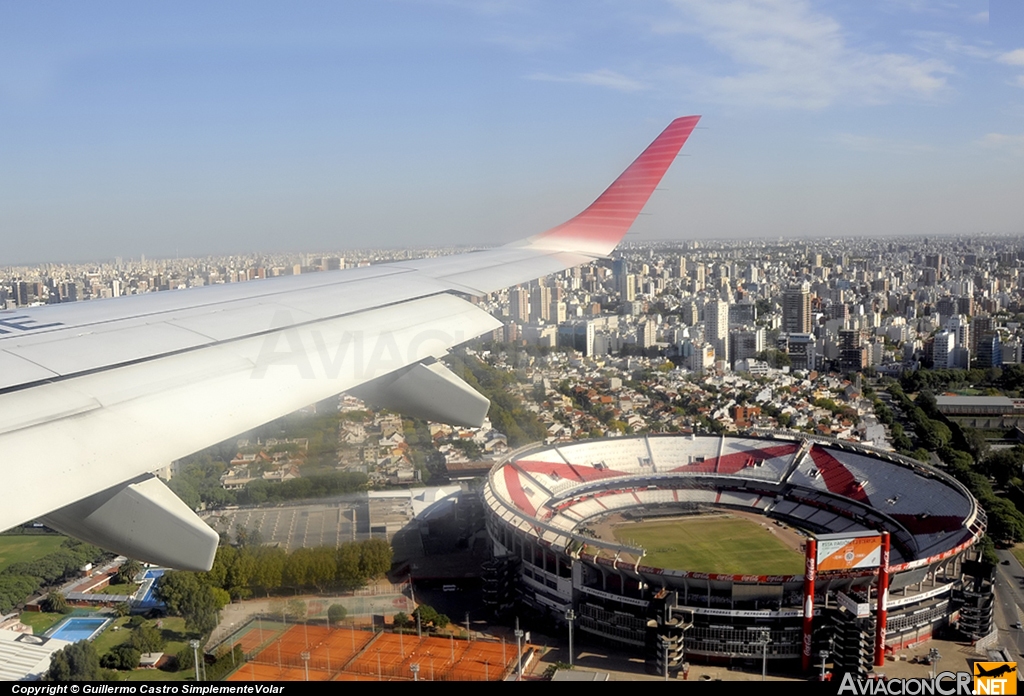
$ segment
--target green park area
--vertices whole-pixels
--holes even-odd
[[[32,627],[34,635],[42,635],[62,619],[66,618],[65,614],[54,612],[30,612],[26,611],[21,613],[20,618],[21,623],[25,624]]]
[[[13,535],[3,534],[0,538],[0,571],[15,563],[28,562],[34,561],[58,550],[66,537],[60,535],[50,534]]]
[[[698,517],[622,525],[615,528],[614,535],[618,542],[643,547],[647,552],[642,564],[663,568],[703,572],[734,574],[784,575],[803,573],[803,557],[759,524],[743,518],[726,516],[702,516]]]
[[[1024,544],[1016,544],[1011,550],[1011,552],[1016,559],[1024,566]]]

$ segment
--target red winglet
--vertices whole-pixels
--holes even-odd
[[[700,116],[688,116],[675,119],[588,208],[570,220],[530,239],[530,246],[607,255],[621,240],[635,220],[700,119]]]

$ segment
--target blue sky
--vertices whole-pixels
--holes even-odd
[[[490,0],[264,3],[0,2],[0,263],[273,251],[310,251],[375,246],[500,243],[548,229],[587,205],[676,115],[703,114],[702,123],[634,229],[637,239],[862,235],[1024,233],[1024,22],[1001,10],[1008,0],[981,1],[658,0],[565,2]]]

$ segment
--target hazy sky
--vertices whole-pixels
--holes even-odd
[[[123,257],[511,241],[549,228],[583,209],[676,115],[703,114],[701,124],[634,228],[638,239],[798,235],[1024,233],[1024,22],[998,0],[987,1],[895,0],[659,0],[560,2],[504,0],[377,0],[373,2],[60,2],[0,0],[0,264]]]

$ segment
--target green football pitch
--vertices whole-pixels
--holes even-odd
[[[0,571],[12,564],[23,561],[34,561],[60,548],[66,537],[58,535],[0,535]]]
[[[614,530],[614,535],[620,543],[642,546],[647,552],[641,564],[661,568],[725,574],[802,575],[804,562],[802,554],[786,545],[761,525],[745,518],[726,516],[703,516],[690,518],[619,525]]]

